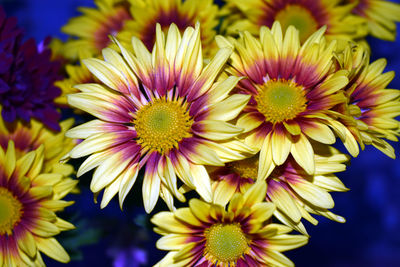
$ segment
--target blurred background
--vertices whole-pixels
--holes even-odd
[[[348,219],[344,225],[319,217],[319,226],[306,225],[311,237],[309,244],[299,249],[285,253],[299,267],[316,266],[344,267],[349,266],[378,267],[385,266],[390,267],[400,266],[400,159],[392,160],[369,146],[358,158],[353,159],[347,171],[338,175],[350,191],[346,193],[333,193],[336,206],[332,211]],[[90,177],[82,177],[80,182],[82,190],[82,194],[69,196],[77,203],[67,209],[62,217],[67,218],[77,226],[76,230],[65,233],[58,238],[71,255],[72,260],[67,266],[114,266],[118,267],[131,266],[151,266],[161,259],[165,253],[155,248],[155,242],[160,237],[152,232],[149,220],[142,207],[141,190],[131,192],[124,206],[124,212],[119,209],[117,201],[113,200],[109,206],[103,210],[93,200],[93,194],[87,189]],[[19,25],[24,28],[27,37],[34,37],[38,42],[49,36],[56,36],[62,39],[67,37],[59,31],[61,27],[66,24],[69,18],[80,15],[76,7],[83,6],[93,6],[92,0],[0,0],[8,16],[17,16]],[[387,71],[395,70],[398,74],[388,88],[400,88],[400,36],[396,42],[387,42],[372,38],[368,39],[372,49],[372,59],[388,58]],[[46,257],[47,266],[65,266]],[[393,143],[395,149],[399,158],[400,147],[399,143]]]

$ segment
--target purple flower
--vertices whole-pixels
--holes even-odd
[[[54,82],[61,78],[59,74],[60,64],[57,62],[50,62],[51,52],[47,47],[49,40],[46,40],[38,47],[33,39],[22,41],[23,33],[21,29],[17,27],[17,22],[15,18],[7,18],[4,11],[0,6],[0,103],[2,107],[2,116],[5,121],[12,122],[19,118],[27,122],[32,118],[39,120],[51,129],[59,131],[60,129],[58,122],[61,116],[55,106],[54,99],[61,94],[60,89],[54,86]]]
[[[147,262],[147,252],[144,250],[134,246],[124,248],[116,249],[118,248],[113,248],[108,251],[109,257],[110,255],[113,259],[113,267],[135,267],[144,266]]]

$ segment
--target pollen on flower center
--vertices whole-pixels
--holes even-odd
[[[167,152],[174,147],[177,148],[180,141],[184,138],[190,137],[191,135],[190,129],[193,121],[189,115],[186,106],[176,101],[171,101],[161,98],[149,103],[138,110],[135,116],[134,124],[137,134],[138,142],[141,146],[150,150],[157,151],[162,154]]]
[[[206,250],[211,256],[215,258],[219,261],[226,263],[233,262],[237,261],[246,251],[249,247],[245,236],[239,225],[235,224],[216,224],[211,227],[206,234]]]
[[[318,23],[311,12],[306,8],[299,5],[288,5],[276,14],[275,20],[280,22],[282,26],[284,31],[291,25],[295,26],[299,30],[300,34],[300,40],[302,43],[313,33],[318,29]]]
[[[0,187],[0,235],[6,234],[11,235],[14,227],[20,220],[22,215],[22,205],[20,201],[16,198],[13,195],[9,190],[3,187]]]
[[[242,160],[226,163],[226,167],[227,167],[241,177],[255,180],[257,178],[258,174],[258,161],[259,157],[258,155],[253,157]]]
[[[307,101],[302,87],[291,81],[281,80],[270,80],[261,87],[259,88],[258,93],[255,97],[258,111],[264,115],[266,121],[274,123],[292,119],[305,110]]]

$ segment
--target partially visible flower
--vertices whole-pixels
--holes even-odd
[[[218,6],[214,4],[212,0],[204,0],[200,1],[196,0],[146,0],[142,1],[133,1],[131,11],[133,19],[127,22],[125,27],[118,36],[119,40],[125,44],[130,44],[132,36],[138,37],[145,45],[150,52],[155,44],[156,36],[156,23],[160,24],[165,34],[172,23],[177,26],[182,34],[187,27],[194,27],[198,21],[201,26],[201,42],[204,52],[207,56],[214,55],[213,52],[218,50],[216,46],[213,46],[214,37],[216,36],[215,28],[218,24]]]
[[[37,120],[32,120],[29,124],[20,122],[10,123],[5,122],[0,118],[0,145],[6,150],[9,140],[14,141],[16,153],[18,157],[31,151],[38,149],[42,144],[44,147],[44,156],[43,168],[45,172],[57,172],[65,176],[71,175],[74,171],[73,166],[68,164],[60,164],[59,161],[69,150],[73,148],[76,143],[75,140],[65,137],[65,132],[70,129],[74,122],[73,118],[60,122],[61,129],[60,132],[55,132],[47,129],[43,124],[36,121]]]
[[[75,187],[76,183],[68,183],[59,173],[46,173],[43,169],[42,165],[44,158],[43,145],[36,149],[20,156],[16,154],[13,141],[9,141],[7,149],[0,148],[0,247],[0,266],[44,266],[41,252],[58,261],[67,263],[70,259],[67,253],[54,237],[62,231],[74,229],[73,225],[56,216],[57,212],[74,203],[60,200]]]
[[[325,145],[335,144],[336,138],[334,133],[348,131],[344,125],[336,121],[339,116],[352,120],[351,116],[346,117],[332,109],[339,104],[348,102],[343,90],[348,83],[347,70],[334,71],[334,57],[336,41],[326,44],[323,28],[316,32],[301,46],[298,32],[293,26],[289,27],[284,37],[279,22],[275,22],[271,30],[263,26],[260,30],[260,39],[253,37],[249,32],[245,32],[238,40],[229,40],[219,36],[217,42],[221,47],[234,45],[235,50],[231,57],[231,67],[227,68],[227,72],[238,77],[246,76],[248,78],[240,80],[235,91],[252,97],[235,124],[245,130],[241,137],[247,145],[260,152],[260,175],[266,177],[275,167],[284,163],[290,154],[301,167],[309,174],[313,174],[315,170],[314,151],[310,141],[314,140]]]
[[[266,194],[266,200],[274,203],[277,208],[274,214],[280,221],[293,228],[305,234],[306,230],[301,222],[301,217],[316,225],[318,221],[310,215],[310,213],[324,216],[332,220],[339,222],[345,222],[343,217],[336,215],[329,211],[335,205],[329,191],[343,192],[348,190],[336,176],[335,173],[344,171],[346,167],[344,163],[348,160],[348,156],[329,146],[314,146],[315,175],[308,175],[296,162],[292,157],[288,158],[283,165],[277,166],[268,177],[260,177],[259,167],[260,165],[258,155],[242,160],[228,163],[223,167],[214,167],[210,174],[210,176],[213,181],[214,203],[225,205],[232,197],[236,192],[245,193],[248,189],[257,179],[266,180],[268,187]]]
[[[186,29],[182,38],[176,25],[172,24],[166,37],[158,23],[156,37],[156,45],[151,54],[140,40],[134,37],[132,41],[133,50],[128,50],[118,43],[121,54],[110,48],[103,49],[104,60],[90,59],[83,61],[89,70],[104,84],[83,84],[75,87],[83,92],[67,96],[70,105],[92,114],[98,118],[67,131],[67,136],[85,140],[70,151],[68,157],[75,158],[89,156],[78,170],[78,177],[96,167],[91,184],[91,190],[96,193],[105,188],[101,207],[105,207],[118,192],[121,207],[125,198],[135,182],[139,170],[145,168],[142,191],[145,209],[148,213],[153,209],[160,195],[171,209],[173,209],[173,196],[184,202],[185,198],[177,188],[177,176],[189,187],[196,190],[205,200],[211,201],[212,197],[210,180],[204,165],[221,165],[225,162],[244,158],[253,151],[242,143],[234,139],[243,130],[227,122],[235,118],[247,103],[249,96],[241,94],[228,95],[240,79],[236,77],[227,77],[216,80],[233,50],[229,48],[220,49],[210,63],[204,66],[200,38],[200,24],[194,29],[190,27]]]
[[[79,92],[79,90],[73,87],[77,84],[89,83],[98,82],[98,80],[92,75],[88,69],[83,63],[83,59],[89,58],[91,56],[83,50],[78,53],[80,54],[79,59],[79,64],[67,64],[65,67],[66,76],[68,76],[62,80],[55,82],[55,86],[59,87],[62,91],[61,95],[56,98],[55,101],[56,104],[62,107],[69,107],[67,100],[67,95],[70,94]]]
[[[350,81],[346,88],[346,92],[348,96],[349,105],[343,106],[339,106],[339,111],[345,114],[349,114],[355,118],[357,124],[349,127],[354,137],[360,143],[362,150],[365,144],[372,145],[390,157],[395,159],[395,153],[393,147],[383,139],[397,142],[400,135],[400,124],[396,117],[400,116],[400,90],[386,88],[393,79],[396,74],[392,71],[383,73],[386,66],[386,59],[380,59],[370,63],[369,54],[362,46],[350,45],[338,56],[338,67],[349,71],[349,77]]]
[[[227,31],[231,34],[246,30],[254,34],[258,35],[259,31],[258,28],[262,26],[272,27],[274,21],[279,21],[284,31],[291,25],[295,26],[300,32],[300,40],[302,44],[316,31],[326,24],[326,38],[329,40],[337,39],[352,40],[363,37],[367,34],[366,26],[366,22],[363,18],[350,14],[354,5],[350,4],[342,7],[339,0],[252,0],[248,1],[234,0],[227,0],[227,3],[233,8],[239,9],[242,14],[243,18],[237,20],[227,27]]]
[[[357,4],[351,12],[367,19],[368,25],[368,29],[371,35],[378,38],[385,40],[394,41],[396,37],[396,22],[400,22],[400,5],[394,2],[383,0],[348,0],[344,1]]]
[[[64,42],[58,38],[53,37],[50,41],[47,46],[51,51],[51,61],[57,61],[61,63],[62,68],[64,68],[64,66],[68,61],[69,60],[64,57]]]
[[[308,242],[308,238],[303,235],[288,235],[292,228],[271,222],[271,217],[275,209],[275,204],[264,201],[267,188],[265,181],[259,181],[252,186],[243,194],[235,194],[226,209],[220,205],[207,203],[197,199],[191,199],[187,208],[180,208],[173,212],[161,212],[155,215],[151,220],[156,226],[155,231],[164,236],[155,243],[158,249],[170,251],[156,266],[214,266],[218,267],[227,266],[295,266],[292,262],[280,252],[300,247]]]
[[[82,7],[78,9],[84,14],[81,16],[72,18],[61,30],[65,33],[74,37],[67,41],[64,47],[64,56],[75,61],[79,58],[79,51],[83,50],[85,54],[96,57],[100,54],[102,49],[108,46],[111,42],[109,35],[116,36],[118,33],[124,26],[127,20],[132,18],[129,11],[130,4],[130,0],[94,0],[96,8],[88,8]]]
[[[22,37],[21,30],[16,27],[16,20],[7,18],[2,8],[0,8],[0,103],[2,107],[2,116],[5,121],[10,122],[21,119],[27,122],[34,118],[40,121],[53,130],[60,130],[58,121],[61,117],[54,103],[54,99],[60,94],[60,90],[52,84],[60,78],[59,73],[60,62],[50,62],[51,53],[44,43],[38,46],[32,38],[22,43]]]

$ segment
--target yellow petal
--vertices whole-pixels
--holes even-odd
[[[272,135],[272,152],[273,160],[276,165],[282,165],[286,160],[288,156],[291,149],[291,142],[288,136],[283,132],[274,131]]]
[[[66,263],[70,261],[70,257],[64,249],[58,242],[55,238],[45,238],[35,237],[38,249],[51,258],[63,263]]]
[[[271,138],[272,134],[269,134],[264,140],[263,144],[261,148],[259,161],[258,174],[258,180],[261,179],[266,179],[272,172],[275,167],[275,165],[272,159],[272,145]]]
[[[314,156],[314,152],[312,147],[310,143],[306,137],[302,134],[300,134],[298,140],[292,143],[291,149],[291,153],[294,158],[299,165],[309,174],[312,175],[315,171]]]

